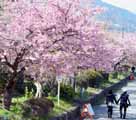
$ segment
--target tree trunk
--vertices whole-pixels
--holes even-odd
[[[4,108],[8,110],[10,109],[10,106],[12,101],[12,97],[13,93],[12,95],[13,91],[12,89],[6,89],[4,93],[4,102],[3,100],[4,104]]]
[[[76,92],[76,78],[73,79],[74,83],[73,84],[74,92]]]
[[[76,75],[78,74],[74,73],[73,81],[74,83],[73,84],[74,92],[78,92],[76,90],[77,83],[76,78]]]
[[[10,80],[7,85],[4,91],[4,98],[3,102],[4,106],[5,109],[10,110],[10,106],[12,101],[13,94],[14,82],[15,84],[14,80]]]

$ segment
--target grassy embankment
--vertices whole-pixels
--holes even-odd
[[[0,104],[0,116],[7,118],[10,118],[10,120],[22,120],[22,118],[20,118],[22,115],[22,111],[21,106],[23,103],[23,102],[27,100],[27,99],[29,99],[24,96],[16,98],[13,98],[13,103],[11,107],[11,109],[12,110],[8,111],[2,108],[2,104]],[[115,77],[114,79],[112,74],[110,74],[109,78],[110,79],[106,81],[101,83],[99,87],[100,88],[96,88],[88,87],[84,94],[84,99],[86,99],[92,95],[98,93],[103,89],[107,87],[111,86],[111,85],[116,83],[125,77],[129,75],[125,73],[119,73],[117,78]],[[53,101],[55,106],[53,110],[46,119],[50,118],[48,117],[56,116],[65,112],[68,111],[68,110],[73,108],[73,103],[71,102],[66,101],[61,99],[60,102],[60,106],[58,106],[57,101],[57,97],[47,97]],[[0,97],[1,100],[3,98],[1,97]],[[39,119],[42,120],[42,119],[43,118]]]

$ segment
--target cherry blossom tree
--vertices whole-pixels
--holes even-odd
[[[116,33],[117,32],[113,33],[112,32],[113,43],[115,43],[115,46],[119,49],[116,49],[121,51],[116,53],[121,53],[119,57],[114,58],[114,66],[115,70],[116,68],[125,64],[131,65],[129,66],[135,65],[135,52],[136,54],[135,50],[136,52],[135,42],[134,42],[136,38],[135,33],[128,33],[126,32],[122,38],[122,34]]]
[[[0,61],[7,65],[11,73],[11,76],[5,88],[4,97],[4,105],[6,109],[10,108],[14,86],[16,82],[16,77],[19,71],[22,67],[26,67],[27,74],[31,75],[35,80],[41,81],[45,81],[44,75],[53,72],[57,75],[70,74],[78,71],[78,67],[85,68],[111,69],[111,62],[114,56],[111,52],[110,47],[106,45],[104,33],[103,34],[99,24],[98,25],[94,18],[95,14],[99,14],[102,10],[101,8],[95,8],[89,7],[82,5],[83,1],[81,0],[49,0],[44,3],[39,3],[31,2],[24,0],[19,0],[15,2],[5,2],[3,6],[4,6],[4,10],[2,16],[0,16]],[[87,0],[83,2],[92,2],[89,0]]]

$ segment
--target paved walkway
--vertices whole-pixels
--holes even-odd
[[[122,92],[127,90],[129,94],[131,103],[131,106],[128,108],[127,113],[126,120],[136,120],[136,80],[132,82],[130,82],[126,85],[128,86],[123,87],[121,90],[116,93],[118,99],[119,97]],[[94,107],[95,115],[96,113],[94,120],[109,120],[107,117],[107,109],[105,103],[102,104]],[[114,107],[114,111],[112,120],[122,120],[118,117],[120,116],[119,113],[119,107],[118,105]]]

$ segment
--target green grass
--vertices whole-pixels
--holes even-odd
[[[129,73],[118,73],[118,76],[114,78],[112,72],[109,76],[109,80],[106,80],[100,84],[101,85],[97,88],[88,87],[87,89],[84,93],[83,97],[82,98],[83,100],[87,100],[91,95],[98,94],[101,90],[110,86],[118,82],[123,79],[129,75]],[[77,96],[79,97],[75,97],[79,99],[80,97],[80,95]]]
[[[13,120],[14,119],[15,120],[19,120],[19,116],[21,120],[22,112],[21,105],[27,100],[29,99],[23,96],[21,97],[13,98],[12,101],[12,103],[10,111],[8,111],[2,108],[0,108],[0,116],[10,118],[10,119],[14,116]],[[70,102],[68,102],[64,100],[60,99],[60,104],[58,107],[57,97],[49,97],[47,98],[53,101],[55,106],[54,106],[53,110],[47,117],[47,118],[41,118],[40,120],[44,119],[48,119],[48,118],[56,116],[65,112],[66,112],[71,109],[74,108],[72,103]],[[37,120],[39,119],[38,117]]]
[[[7,117],[8,117],[13,115],[13,113],[2,108],[0,108],[0,116],[4,117],[2,116]]]
[[[58,104],[57,97],[53,97],[49,96],[48,99],[52,100],[54,104],[54,106],[53,111],[48,114],[48,116],[44,117],[36,118],[33,120],[48,120],[48,119],[62,114],[63,113],[70,111],[69,110],[74,108],[72,103],[64,100],[60,99],[60,103],[59,107]]]
[[[29,99],[30,98],[28,98],[24,96],[20,97],[17,97],[12,99],[12,102],[11,109],[12,110],[8,111],[0,107],[0,116],[4,116],[10,118],[10,120],[22,120],[24,119],[20,119],[22,115],[22,111],[21,106],[25,101]],[[101,83],[99,87],[100,88],[96,88],[88,87],[87,90],[86,89],[83,96],[83,100],[87,100],[88,98],[94,94],[97,94],[98,93],[103,89],[112,85],[113,84],[117,83],[119,81],[129,75],[129,73],[119,73],[118,76],[118,78],[113,78],[113,75],[111,74],[110,73],[109,80],[106,81]],[[47,120],[51,117],[57,116],[74,108],[72,102],[69,102],[65,100],[61,99],[60,100],[60,104],[58,107],[57,97],[49,97],[47,98],[53,101],[55,106],[54,105],[53,111],[49,113],[49,115],[45,118],[40,118],[40,120]],[[78,92],[75,96],[75,98],[80,98],[79,90],[78,88]],[[35,120],[39,120],[39,118],[35,118]],[[0,104],[1,107],[3,105],[1,104]],[[11,117],[15,116],[14,117],[14,118]]]
[[[100,92],[102,90],[100,88],[96,88],[88,87],[86,91],[85,89],[85,91],[82,98],[80,99],[84,100],[88,100],[89,97]]]
[[[118,76],[114,78],[113,75],[113,74],[112,72],[109,76],[109,80],[108,80],[105,82],[104,82],[99,86],[103,89],[112,85],[118,82],[123,79],[129,75],[129,73],[125,73],[127,72],[123,73],[118,73]]]
[[[88,87],[86,91],[89,93],[91,94],[89,95],[93,95],[98,93],[102,90],[100,88],[96,88]]]
[[[72,103],[64,100],[60,99],[60,105],[58,105],[57,97],[49,97],[47,98],[53,101],[55,106],[54,106],[53,110],[49,115],[49,117],[51,117],[59,115],[65,112],[69,111],[69,110],[74,108]]]
[[[27,98],[23,96],[19,97],[17,97],[12,99],[12,104],[10,108],[10,111],[7,110],[3,108],[0,108],[0,116],[10,118],[10,120],[12,120],[13,117],[13,120],[20,120],[22,115],[22,110],[21,105],[24,104],[22,103],[28,99],[29,98]],[[3,105],[1,104],[0,104],[1,107]]]
[[[80,88],[78,88],[77,92],[74,98],[75,99],[76,99],[88,100],[89,97],[100,92],[100,91],[103,89],[99,88],[88,87],[84,92],[83,96],[81,98],[80,93]]]

